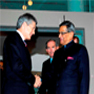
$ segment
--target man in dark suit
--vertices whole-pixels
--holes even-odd
[[[32,35],[36,34],[35,33],[36,26],[37,22],[34,16],[28,13],[24,13],[26,14],[21,15],[18,20],[17,23],[16,32],[13,33],[6,38],[4,43],[3,52],[4,71],[5,80],[5,84],[3,88],[3,91],[5,91],[1,94],[34,94],[34,88],[32,87],[39,87],[41,84],[40,77],[36,75],[34,76],[31,72],[31,61],[29,51],[28,51],[26,46],[28,45],[26,44],[25,40],[30,40]]]
[[[50,81],[51,77],[50,79],[50,74],[49,74],[51,70],[53,57],[54,55],[54,53],[59,47],[56,41],[52,39],[49,39],[46,43],[46,48],[45,46],[46,50],[46,51],[50,57],[50,58],[43,62],[42,69],[42,75],[41,73],[42,79],[42,84],[39,89],[38,94],[47,94],[47,93],[51,87],[50,86]]]
[[[53,64],[54,68],[53,66],[53,71],[50,73],[54,74],[52,81],[53,86],[52,87],[51,91],[49,91],[49,94],[89,94],[89,60],[87,51],[85,46],[82,46],[84,45],[74,43],[73,38],[73,37],[75,33],[75,27],[73,23],[69,21],[65,21],[61,23],[59,27],[59,32],[60,44],[62,44],[62,47],[58,50],[55,52],[52,64]]]

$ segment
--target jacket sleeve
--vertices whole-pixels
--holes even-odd
[[[79,57],[78,58],[79,68],[80,82],[80,94],[89,94],[89,59],[87,51],[85,47],[82,47],[80,50]]]
[[[15,79],[17,78],[15,77],[17,77],[28,83],[28,82],[32,84],[34,84],[35,80],[35,78],[31,72],[26,66],[23,62],[22,58],[21,60],[21,55],[19,50],[18,50],[17,46],[13,44],[8,44],[10,45],[5,45],[4,48],[4,60],[6,64],[5,63],[6,67],[6,72],[8,70],[9,71],[10,69],[11,73],[10,72],[8,73],[11,78],[12,80],[12,78]],[[26,62],[24,63],[28,63],[30,62]]]
[[[42,84],[39,89],[38,94],[46,94],[47,81],[47,78],[45,78],[49,75],[46,75],[46,69],[45,62],[43,62],[42,69],[41,77],[42,81]]]

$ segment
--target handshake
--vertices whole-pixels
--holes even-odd
[[[37,75],[33,75],[35,76],[35,80],[34,87],[36,88],[41,86],[42,82],[41,83],[41,78]]]

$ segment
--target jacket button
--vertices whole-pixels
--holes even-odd
[[[65,63],[67,60],[68,59],[65,59]]]

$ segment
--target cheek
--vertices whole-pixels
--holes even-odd
[[[28,27],[27,30],[28,33],[32,33],[30,32],[32,31],[30,27]]]
[[[50,50],[46,51],[49,53],[50,53]]]
[[[49,50],[47,48],[46,52],[49,53]]]
[[[53,48],[52,51],[55,52],[56,48]]]
[[[65,42],[67,40],[67,36],[65,36],[63,38]]]
[[[30,32],[31,35],[35,34],[35,30],[33,29],[31,29]]]
[[[25,31],[25,34],[28,35],[30,31],[28,27]]]

